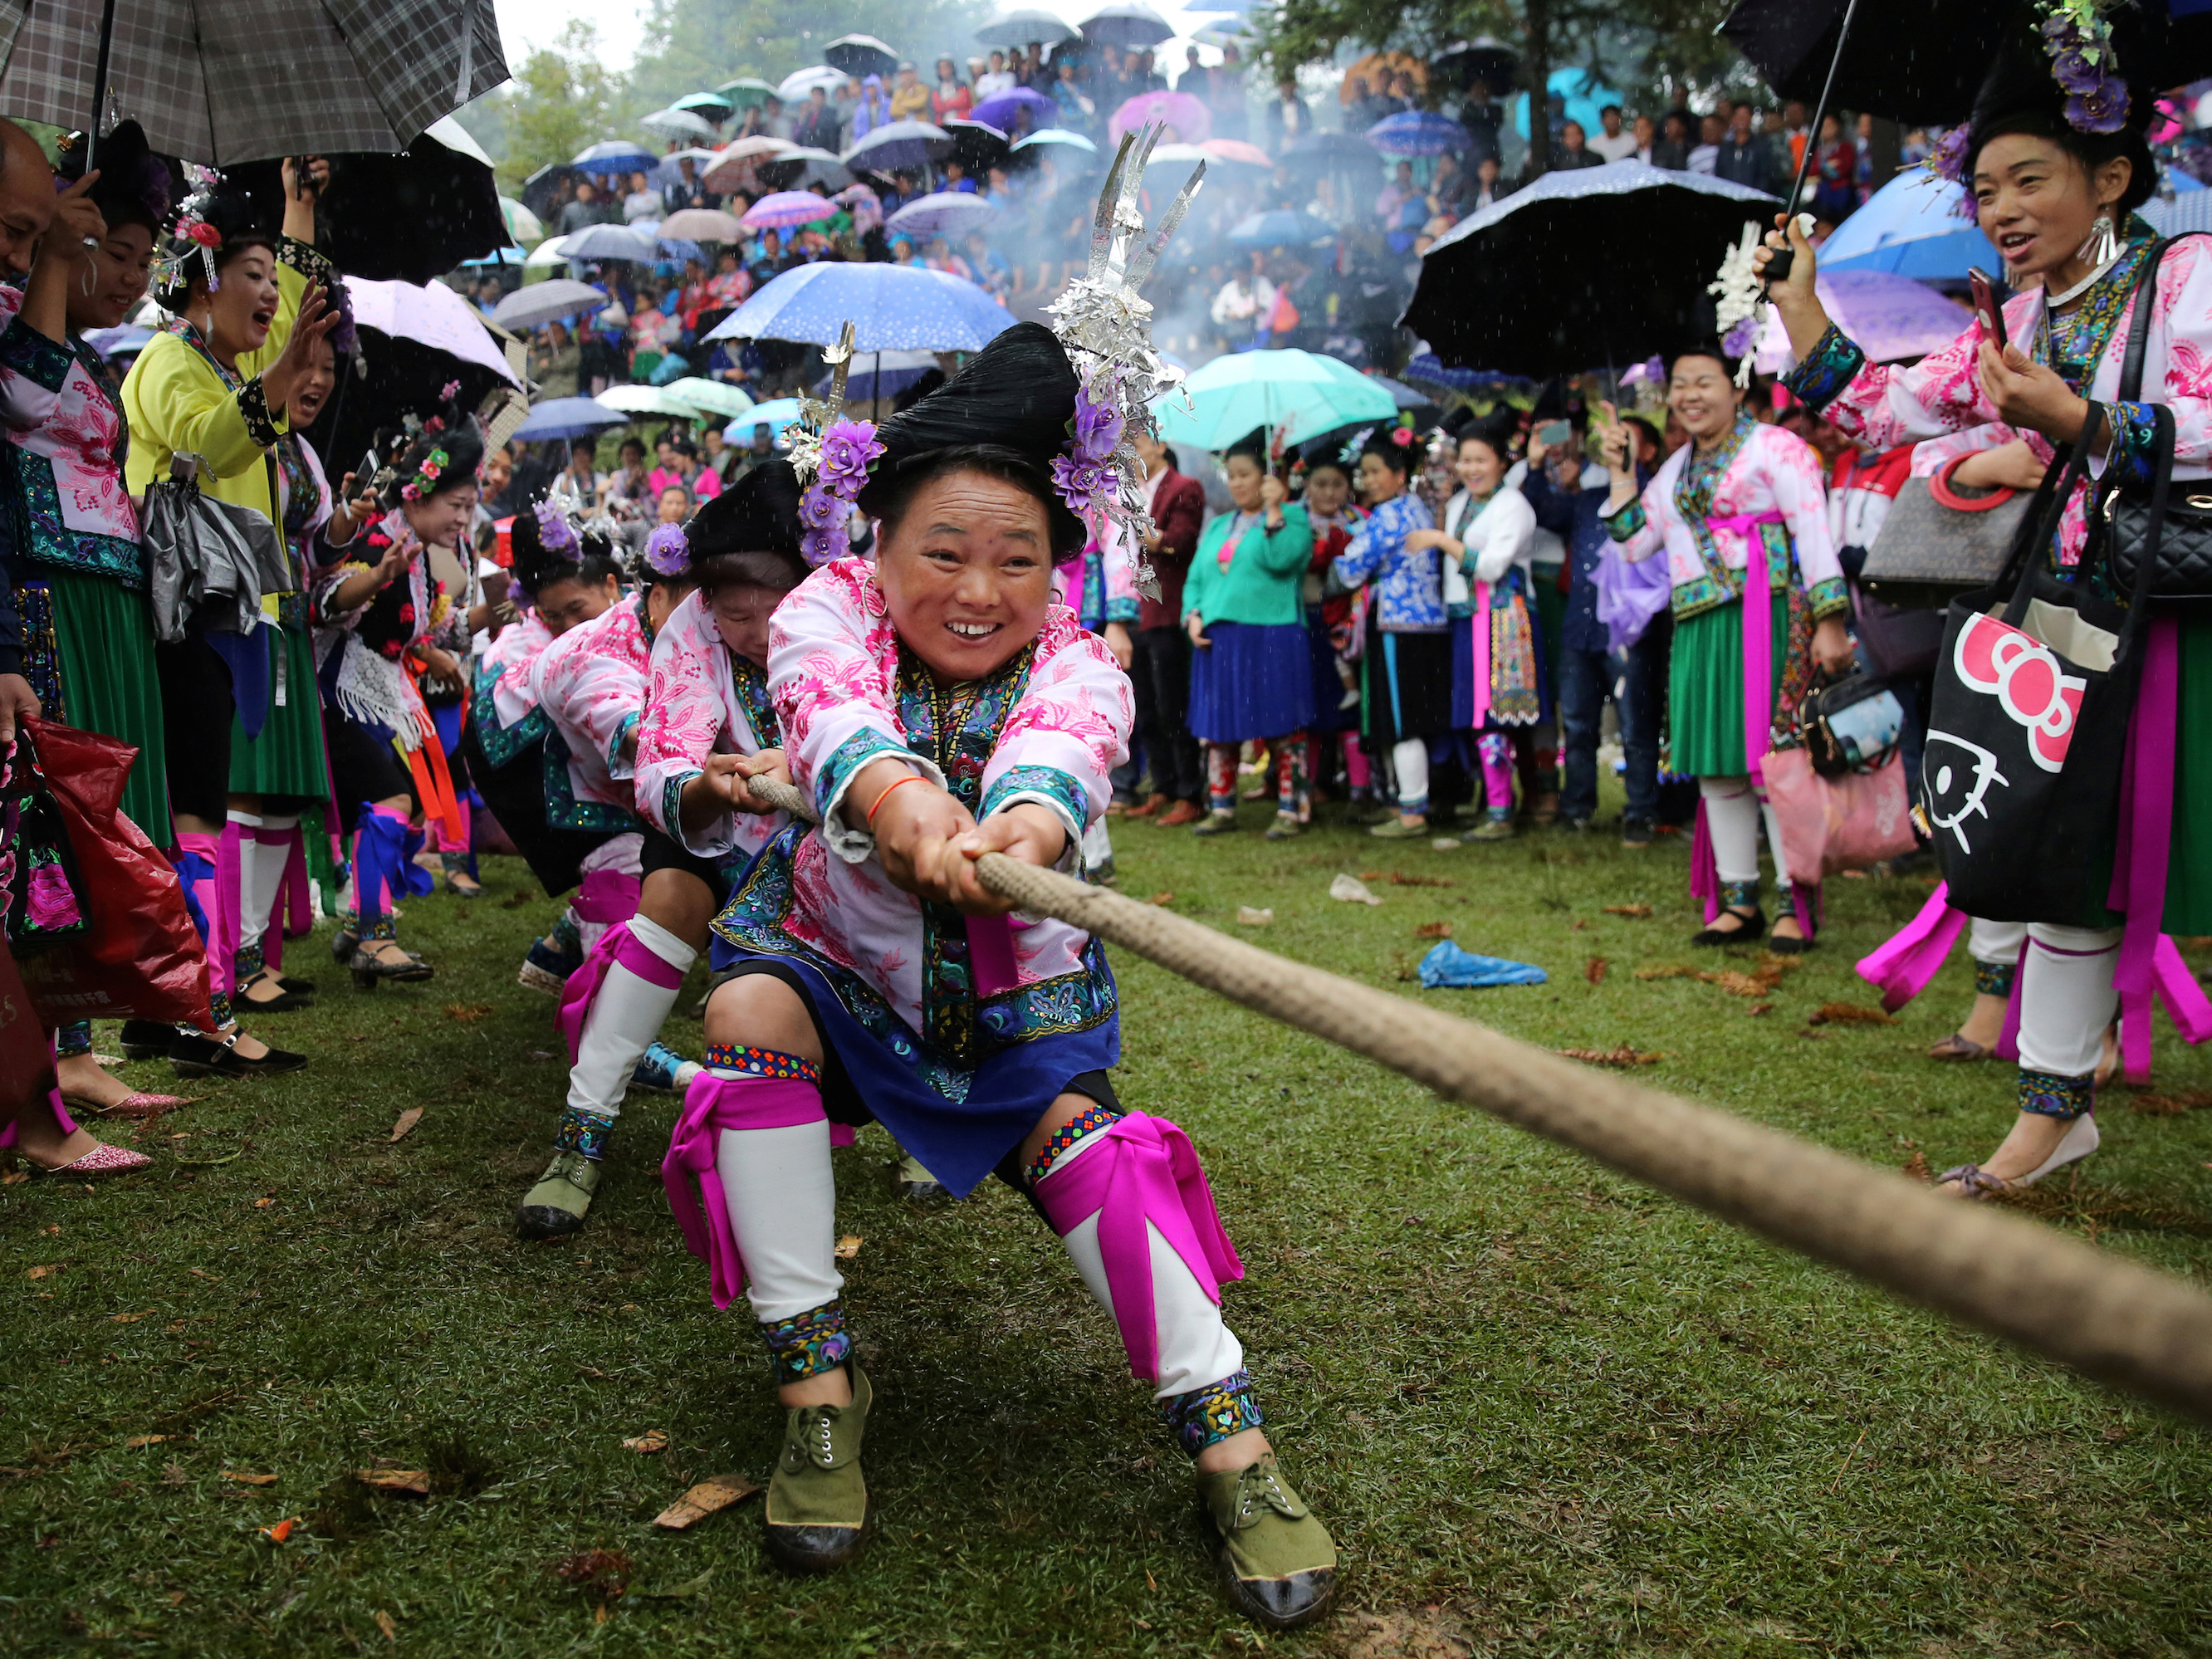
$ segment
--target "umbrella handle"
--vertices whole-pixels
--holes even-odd
[[[1811,123],[1807,131],[1806,144],[1786,206],[1785,220],[1794,218],[1799,210],[1806,179],[1817,152],[1820,131],[1826,114],[1841,58],[1848,41],[1858,0],[1849,0],[1839,27],[1837,46]],[[1794,265],[1794,250],[1786,247],[1771,251],[1764,277],[1768,287],[1787,279]]]

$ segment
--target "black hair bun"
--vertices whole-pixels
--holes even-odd
[[[778,459],[757,466],[699,507],[684,526],[691,569],[704,588],[748,586],[788,592],[808,574],[799,514],[803,490],[788,460]]]
[[[72,132],[61,138],[56,173],[71,185],[84,176],[88,149],[99,175],[92,188],[90,197],[109,224],[137,223],[157,235],[169,216],[171,201],[179,194],[182,172],[174,163],[150,151],[143,127],[136,120],[125,119],[93,147],[83,132]]]
[[[2068,119],[2069,97],[2054,76],[2052,62],[2039,40],[2025,33],[2008,40],[1993,60],[1975,99],[1968,125],[1969,137],[1965,161],[1968,178],[1983,148],[1997,137],[2024,134],[2053,140],[2092,171],[2112,159],[2125,158],[2133,165],[2130,184],[2117,204],[2124,215],[2148,200],[2157,189],[2157,167],[2145,134],[2156,112],[2157,88],[2143,67],[2160,60],[2167,32],[2167,20],[2145,6],[2117,7],[2111,17],[2115,74],[2124,82],[2130,100],[2121,128],[2111,132],[2082,132]]]

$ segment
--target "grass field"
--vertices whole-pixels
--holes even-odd
[[[1345,1609],[1330,1626],[1263,1642],[1212,1591],[1185,1469],[1054,1239],[1001,1188],[956,1208],[912,1212],[890,1197],[880,1132],[838,1155],[854,1318],[878,1396],[867,1459],[882,1529],[860,1567],[827,1582],[783,1579],[764,1560],[756,1498],[678,1534],[651,1518],[695,1480],[769,1469],[779,1428],[748,1321],[716,1314],[668,1216],[656,1172],[675,1102],[634,1094],[591,1227],[572,1243],[519,1243],[509,1215],[540,1164],[565,1083],[548,1001],[513,984],[514,964],[551,908],[512,860],[491,862],[485,899],[415,901],[404,927],[441,969],[434,983],[357,995],[313,939],[293,947],[325,985],[319,1009],[268,1021],[269,1035],[315,1054],[302,1079],[201,1087],[205,1099],[137,1133],[155,1170],[96,1189],[34,1181],[0,1189],[0,1651],[216,1655],[1200,1654],[2183,1655],[2212,1652],[2212,1442],[2203,1431],[1948,1327],[1131,960],[1122,960],[1125,1099],[1190,1130],[1249,1273],[1227,1297],[1289,1470],[1332,1523],[1346,1561]],[[1238,905],[1273,907],[1270,948],[1558,1048],[1662,1051],[1640,1077],[1888,1167],[1981,1156],[2010,1121],[2010,1071],[1926,1061],[1971,990],[1962,954],[1895,1026],[1807,1022],[1824,1003],[1874,1004],[1850,963],[1921,904],[1924,879],[1834,882],[1826,945],[1763,1000],[1634,970],[1688,962],[1685,849],[1553,833],[1448,852],[1378,843],[1338,827],[1273,846],[1253,833],[1212,843],[1138,827],[1118,835],[1121,890],[1232,932]],[[2108,1096],[2105,1152],[2034,1206],[2052,1227],[2198,1280],[2212,1267],[2212,1113],[2180,1109],[2212,1070],[2160,1027],[2157,1101]],[[1437,921],[1470,948],[1542,964],[1544,987],[1425,994],[1405,979]],[[556,1566],[593,1549],[627,1557],[627,1594],[564,1583]],[[1374,883],[1381,907],[1331,902],[1330,877],[1369,871],[1445,878],[1445,887]],[[434,1474],[429,1498],[370,1496],[351,1475],[379,1462]],[[655,1429],[672,1442],[658,1456],[622,1444]],[[281,1545],[258,1529],[301,1517]]]

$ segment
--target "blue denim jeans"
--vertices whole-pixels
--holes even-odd
[[[1665,639],[1647,635],[1622,658],[1608,652],[1562,648],[1559,678],[1564,775],[1560,809],[1562,817],[1585,820],[1595,815],[1598,803],[1597,750],[1603,705],[1609,696],[1615,698],[1625,762],[1626,818],[1651,823],[1657,811],[1656,772],[1664,694]]]

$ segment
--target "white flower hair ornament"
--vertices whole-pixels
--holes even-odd
[[[1148,240],[1138,202],[1146,163],[1164,128],[1158,123],[1125,135],[1097,204],[1087,269],[1046,311],[1079,382],[1068,452],[1052,464],[1055,486],[1062,499],[1102,542],[1109,538],[1108,524],[1128,530],[1135,585],[1147,598],[1158,599],[1158,585],[1142,544],[1153,528],[1142,486],[1144,472],[1128,434],[1149,426],[1148,407],[1162,393],[1177,387],[1184,376],[1154,351],[1150,337],[1152,307],[1139,292],[1201,185],[1206,164],[1200,161]]]
[[[1757,344],[1771,301],[1753,258],[1763,240],[1759,224],[1747,221],[1740,241],[1730,247],[1707,291],[1717,297],[1716,322],[1725,353],[1740,360],[1735,380],[1740,387],[1748,387],[1754,369]],[[1797,216],[1798,229],[1809,237],[1815,225],[1813,215],[1801,212]]]

